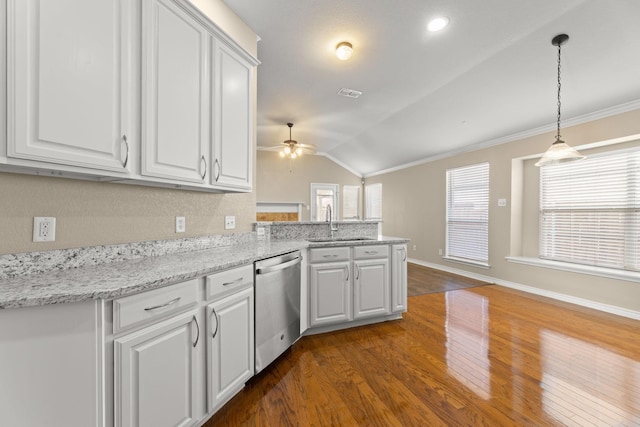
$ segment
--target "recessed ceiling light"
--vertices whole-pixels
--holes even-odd
[[[348,42],[345,41],[340,43],[336,46],[336,50],[335,53],[337,57],[341,60],[347,60],[352,56],[353,50],[352,44]]]
[[[430,32],[436,32],[441,30],[445,28],[449,23],[449,19],[446,17],[438,17],[433,19],[429,22],[427,26],[427,30]]]

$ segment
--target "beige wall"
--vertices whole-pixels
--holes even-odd
[[[160,239],[166,239],[224,233],[224,215],[236,215],[236,232],[251,231],[255,216],[255,193],[245,194],[217,194],[119,184],[103,183],[7,173],[0,173],[0,254],[3,254]],[[193,0],[194,4],[210,16],[212,20],[249,52],[255,55],[257,50],[257,35],[248,27],[220,0]],[[32,243],[32,225],[34,216],[56,216],[56,242]],[[175,216],[186,216],[186,233],[175,234]],[[4,143],[5,127],[5,109],[0,106],[0,144]],[[0,66],[0,81],[4,81],[4,68]],[[4,85],[0,84],[0,96],[4,91]],[[3,51],[4,44],[0,42],[0,55]]]
[[[310,200],[310,183],[322,183],[339,184],[341,189],[343,185],[361,186],[361,178],[355,175],[326,157],[319,155],[309,155],[293,160],[282,159],[277,152],[260,150],[257,154],[257,175],[256,190],[258,202],[292,202],[304,204],[301,220],[308,221],[310,216],[309,206]]]
[[[552,132],[542,135],[462,154],[382,175],[366,178],[366,184],[378,182],[383,183],[383,234],[410,238],[409,257],[419,260],[442,265],[517,283],[632,310],[640,311],[640,283],[631,282],[506,262],[505,257],[522,251],[522,246],[511,249],[512,234],[520,232],[529,243],[537,238],[537,214],[530,213],[537,208],[537,191],[527,190],[519,195],[517,187],[512,199],[512,159],[544,152],[554,139]],[[445,248],[445,177],[447,169],[486,161],[490,163],[490,183],[489,270],[443,260],[437,251]],[[640,109],[610,117],[563,129],[563,139],[574,146],[623,137],[640,133]],[[514,220],[515,230],[511,233],[512,209],[519,214],[524,206],[529,214],[523,216],[521,224]],[[535,183],[537,173],[535,168],[524,166],[525,180]],[[497,207],[498,198],[507,198],[508,207]],[[520,198],[522,202],[512,207],[512,201]],[[522,245],[522,241],[515,238],[514,245]],[[534,255],[529,247],[525,255]]]

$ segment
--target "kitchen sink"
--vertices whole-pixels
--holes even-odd
[[[340,238],[327,238],[309,239],[305,239],[308,241],[313,243],[334,242],[358,241],[378,240],[376,239],[378,238],[360,237],[342,237]]]

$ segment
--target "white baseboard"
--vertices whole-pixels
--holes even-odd
[[[411,258],[409,258],[408,262],[474,279],[514,289],[533,294],[546,297],[565,302],[629,318],[636,320],[640,320],[640,312],[619,307],[594,301],[569,295],[508,281],[447,266],[423,261]]]

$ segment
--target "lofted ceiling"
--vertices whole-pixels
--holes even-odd
[[[640,0],[400,0],[224,0],[260,37],[259,44],[257,139],[259,147],[273,147],[289,137],[286,122],[294,122],[292,139],[317,146],[319,150],[363,176],[415,161],[465,149],[533,129],[554,125],[556,118],[557,49],[550,44],[554,35],[566,32],[571,38],[562,49],[562,108],[563,120],[640,100]],[[355,52],[349,61],[340,61],[334,56],[335,45],[344,40],[351,42]],[[426,22],[438,15],[448,16],[451,24],[439,33],[427,33]],[[361,98],[353,99],[336,95],[341,87],[363,91]]]

